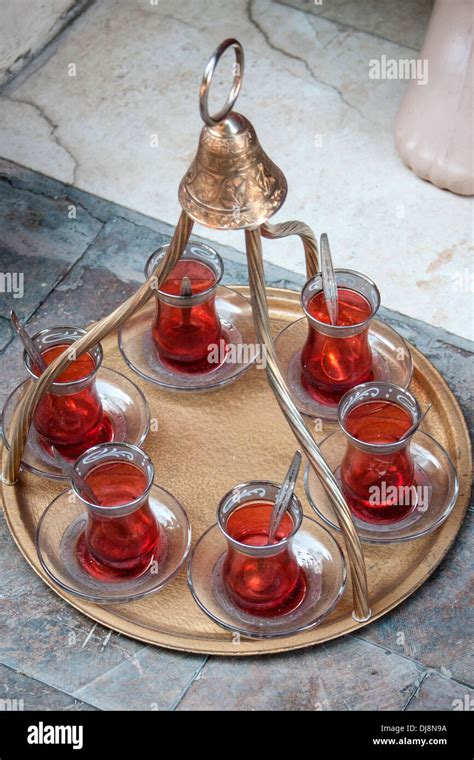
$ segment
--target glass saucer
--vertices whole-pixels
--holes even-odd
[[[380,544],[409,541],[431,533],[445,521],[454,507],[458,493],[458,479],[456,470],[447,452],[427,433],[416,431],[409,447],[415,463],[415,478],[414,485],[426,488],[426,496],[413,511],[404,519],[392,524],[377,525],[353,518],[362,542]],[[313,469],[307,463],[305,474],[305,488],[307,497],[314,511],[332,528],[340,530],[333,507]],[[319,444],[321,452],[339,483],[340,465],[346,449],[347,442],[345,434],[339,430],[329,435]]]
[[[126,362],[135,373],[161,387],[172,390],[193,392],[210,390],[231,383],[248,371],[259,355],[254,328],[251,305],[245,297],[233,290],[224,286],[218,286],[216,293],[216,306],[227,342],[234,347],[238,361],[232,362],[225,361],[210,371],[200,374],[196,373],[190,374],[175,372],[161,362],[152,339],[151,328],[155,313],[155,298],[150,299],[144,307],[126,321],[120,330],[118,338],[120,350]],[[239,354],[239,346],[243,347]]]
[[[305,570],[308,585],[305,599],[298,608],[286,615],[273,618],[256,616],[245,612],[239,608],[229,599],[221,578],[221,568],[227,548],[226,541],[217,523],[210,527],[200,538],[193,550],[188,563],[188,581],[192,595],[199,606],[214,622],[226,629],[246,637],[260,639],[287,636],[315,627],[331,612],[343,594],[346,580],[346,571],[344,558],[338,544],[325,528],[312,519],[304,516],[301,528],[293,540],[293,548],[300,566]]]
[[[126,442],[140,446],[145,439],[149,429],[150,419],[149,407],[143,393],[129,378],[120,373],[102,366],[98,370],[96,385],[104,409],[113,427],[113,441]],[[21,463],[22,468],[37,475],[58,480],[68,480],[62,469],[58,466],[53,456],[49,454],[32,423]],[[6,448],[9,448],[11,424],[15,410],[30,384],[31,380],[26,380],[15,389],[6,401],[3,412],[3,438]]]
[[[163,561],[158,562],[158,567],[152,567],[140,576],[134,579],[106,582],[97,580],[83,570],[76,557],[75,547],[86,525],[87,517],[84,506],[71,490],[64,491],[52,501],[40,518],[36,533],[36,547],[41,565],[49,577],[61,588],[78,597],[102,604],[113,603],[123,603],[139,599],[160,590],[176,576],[188,555],[191,541],[191,530],[186,512],[176,499],[167,491],[154,483],[149,493],[149,505],[156,519],[165,531],[167,540],[167,551]]]
[[[284,328],[275,339],[275,347],[281,370],[296,404],[300,412],[310,417],[331,421],[337,421],[337,404],[333,405],[324,404],[312,398],[304,388],[301,381],[301,354],[308,332],[308,324],[305,316]],[[373,356],[373,369],[374,379],[393,383],[407,389],[411,380],[413,369],[411,353],[407,344],[401,336],[388,325],[377,320],[373,320],[369,328],[368,337]]]

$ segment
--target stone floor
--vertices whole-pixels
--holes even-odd
[[[226,709],[367,710],[449,710],[474,698],[471,635],[468,613],[472,597],[472,512],[469,512],[453,548],[433,576],[400,607],[354,635],[298,652],[261,658],[234,659],[187,655],[148,646],[95,625],[61,599],[38,578],[18,552],[0,512],[0,700],[14,699],[26,709],[75,711],[99,709],[162,710]],[[107,314],[143,281],[143,266],[149,253],[171,237],[170,226],[5,161],[0,161],[0,269],[25,274],[24,298],[2,297],[0,316],[0,364],[2,371],[0,406],[22,376],[20,349],[12,336],[7,318],[10,308],[15,308],[34,331],[55,322],[83,324]],[[473,408],[471,387],[473,347],[467,340],[384,308],[381,316],[423,352],[446,377],[467,418]],[[226,282],[246,283],[247,271],[244,253],[228,246],[217,246],[225,260]],[[304,278],[275,265],[266,265],[267,284],[299,289]]]
[[[369,61],[385,55],[389,58],[414,58],[420,48],[431,8],[430,0],[333,0],[322,3],[309,0],[286,0],[286,4],[264,0],[222,0],[212,3],[195,0],[105,0],[95,2],[0,92],[0,156],[174,225],[178,216],[177,186],[195,151],[200,125],[197,98],[200,76],[208,57],[223,37],[236,36],[244,43],[247,59],[245,84],[237,107],[253,121],[265,149],[287,174],[290,195],[278,219],[301,218],[330,235],[336,265],[362,270],[379,284],[385,306],[465,337],[472,337],[472,200],[455,196],[418,179],[400,161],[393,145],[393,122],[407,82],[396,80],[373,80],[368,77]],[[305,270],[301,250],[290,240],[265,243],[266,260],[300,274]],[[242,237],[237,233],[222,236],[209,232],[209,237],[241,249]],[[218,77],[220,94],[227,87],[229,64]]]

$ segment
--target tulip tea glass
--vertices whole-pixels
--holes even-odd
[[[101,604],[127,603],[160,591],[178,574],[190,550],[191,530],[186,511],[170,492],[153,482],[154,468],[148,455],[135,445],[115,442],[92,447],[75,462],[71,488],[56,496],[42,514],[36,529],[36,548],[41,566],[54,583],[68,593]]]
[[[153,561],[162,562],[166,552],[166,535],[150,509],[148,494],[153,484],[154,468],[150,459],[140,448],[131,445],[111,443],[103,446],[94,447],[83,454],[74,465],[74,469],[92,489],[96,498],[94,504],[87,499],[77,483],[73,482],[73,489],[87,509],[87,521],[85,529],[79,538],[76,549],[77,559],[84,570],[98,580],[111,581],[138,577],[149,569]]]
[[[111,441],[113,437],[112,424],[104,410],[96,386],[96,376],[103,357],[101,346],[97,344],[94,348],[75,359],[58,377],[41,399],[36,409],[33,422],[44,448],[50,453],[52,446],[56,447],[60,454],[67,459],[74,460],[87,449],[97,444]],[[47,366],[51,364],[67,347],[87,333],[84,329],[71,327],[53,327],[39,332],[32,339],[35,346],[42,356]],[[30,375],[37,380],[41,372],[24,351],[24,363]]]
[[[156,310],[152,328],[153,341],[161,361],[171,370],[182,373],[203,373],[211,371],[219,366],[213,359],[212,348],[220,346],[224,338],[220,319],[216,309],[215,299],[216,291],[223,274],[223,263],[221,257],[212,249],[205,245],[192,243],[188,245],[169,277],[156,292]],[[157,254],[153,254],[147,264],[146,273],[149,277],[166,254],[168,246],[164,245]]]
[[[308,335],[301,354],[302,376],[302,386],[313,399],[326,405],[336,405],[344,394],[354,386],[373,379],[372,368],[372,355],[368,338],[369,324],[380,306],[380,296],[376,285],[362,274],[348,270],[339,269],[335,271],[338,292],[338,319],[336,325],[332,325],[325,301],[321,274],[317,275],[307,282],[303,289],[301,300],[308,322]]]
[[[222,567],[222,580],[228,595],[234,604],[245,612],[261,616],[282,616],[294,610],[304,601],[306,590],[306,576],[292,549],[292,539],[300,528],[302,520],[302,509],[299,501],[294,495],[289,508],[281,522],[272,545],[267,545],[271,515],[279,486],[267,483],[248,483],[236,488],[222,500],[218,508],[218,524],[227,542],[227,551]]]
[[[194,547],[188,566],[188,584],[194,599],[206,615],[223,628],[250,638],[272,638],[292,635],[313,628],[334,608],[344,591],[346,576],[344,559],[338,544],[326,529],[314,520],[303,515],[300,500],[294,495],[277,531],[272,544],[267,545],[271,516],[281,485],[267,481],[252,481],[235,487],[225,495],[218,506],[217,523],[209,527],[201,536]]]
[[[339,404],[339,423],[347,439],[347,445],[340,469],[340,476],[343,492],[354,515],[362,521],[379,524],[395,523],[407,517],[417,506],[417,495],[414,487],[415,469],[413,457],[410,451],[410,443],[418,427],[421,415],[419,405],[411,393],[397,386],[380,382],[372,382],[358,386],[344,396]]]

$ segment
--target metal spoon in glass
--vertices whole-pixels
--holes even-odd
[[[189,297],[193,295],[191,280],[188,276],[183,276],[181,281],[180,292],[180,297]]]
[[[409,437],[414,430],[419,427],[429,411],[432,407],[432,403],[430,402],[425,410],[421,415],[418,421],[416,422],[404,433],[403,438]]]
[[[271,516],[268,536],[267,545],[272,545],[283,517],[287,510],[293,495],[294,489],[299,472],[302,458],[301,452],[297,450],[293,458],[287,473],[280,489],[277,495],[273,508]]]
[[[54,456],[60,466],[74,484],[79,492],[92,504],[100,505],[98,499],[94,491],[87,481],[79,474],[69,462],[62,457],[53,445],[51,449]]]
[[[11,310],[10,315],[10,319],[14,330],[21,340],[25,349],[31,360],[42,372],[46,369],[46,364],[40,352],[37,350],[28,334],[19,319],[15,311]]]
[[[322,233],[320,241],[321,270],[324,296],[329,316],[332,324],[336,326],[338,317],[338,298],[337,283],[332,260],[328,237],[326,233]]]
[[[181,281],[180,292],[180,296],[188,298],[193,295],[191,280],[188,276],[183,276]],[[190,322],[191,309],[188,307],[182,309],[182,313],[183,325],[189,326]]]

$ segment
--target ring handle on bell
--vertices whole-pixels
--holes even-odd
[[[147,281],[128,299],[106,317],[93,325],[88,332],[75,343],[76,356],[83,354],[120,326],[136,311],[144,305],[156,289],[168,277],[184,250],[193,227],[193,222],[186,213],[182,212],[166,255]],[[51,363],[36,382],[32,384],[16,410],[10,434],[10,445],[7,455],[2,480],[7,485],[12,485],[16,482],[26,441],[37,405],[57,376],[73,361],[69,347]]]
[[[199,93],[200,97],[200,113],[203,120],[208,126],[214,126],[224,120],[226,116],[230,113],[238,97],[242,84],[244,69],[244,52],[242,46],[239,41],[233,38],[228,38],[221,43],[210,58],[206,66],[200,87]],[[213,76],[218,63],[225,51],[230,47],[234,48],[235,56],[233,84],[228,94],[223,107],[216,114],[210,115],[208,107],[208,96]]]

